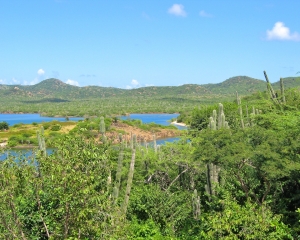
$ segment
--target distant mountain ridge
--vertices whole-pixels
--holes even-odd
[[[0,97],[10,96],[21,97],[48,98],[78,99],[83,98],[93,98],[124,97],[129,96],[133,97],[146,96],[144,97],[159,96],[164,97],[164,96],[197,95],[233,95],[236,91],[241,95],[247,95],[258,91],[262,91],[266,90],[266,81],[245,76],[237,76],[228,79],[220,83],[212,84],[187,84],[180,86],[153,86],[130,89],[123,89],[110,87],[90,86],[80,87],[67,84],[58,79],[53,78],[45,80],[35,85],[0,85]],[[288,78],[284,78],[284,82],[285,88],[298,87],[300,86],[300,77],[295,78],[291,77]],[[275,89],[279,89],[279,81],[272,84]]]

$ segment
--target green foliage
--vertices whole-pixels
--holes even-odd
[[[59,124],[55,124],[51,126],[50,130],[53,131],[59,131],[61,129],[61,125]]]
[[[8,130],[9,128],[9,126],[7,122],[3,121],[4,122],[0,122],[0,130]]]
[[[189,102],[190,106],[182,109],[184,119],[190,120],[191,130],[177,142],[156,147],[137,145],[132,135],[131,148],[123,142],[113,145],[108,141],[104,144],[94,143],[94,133],[99,134],[100,123],[105,124],[105,131],[109,132],[110,123],[117,120],[107,116],[102,120],[97,117],[89,117],[78,123],[70,135],[59,135],[55,131],[46,136],[47,144],[51,141],[56,150],[54,154],[46,156],[39,152],[35,163],[24,157],[16,159],[11,155],[8,160],[0,162],[0,239],[48,239],[236,239],[297,239],[300,233],[299,211],[300,187],[300,122],[298,106],[300,102],[299,90],[284,90],[286,104],[280,109],[273,104],[266,93],[258,93],[241,101],[239,106],[236,102],[224,102],[223,106],[230,129],[221,128],[213,132],[207,128],[210,117],[218,123],[218,105],[196,107],[193,101]],[[12,144],[34,139],[31,132],[24,131],[8,140]],[[144,124],[140,121],[128,121],[129,125],[141,128],[148,128],[154,131],[156,126],[152,124]],[[104,99],[106,103],[115,104],[126,113],[128,109],[119,97],[119,101]],[[147,94],[151,91],[162,92],[163,88],[152,87],[148,89],[134,89],[135,93]],[[146,106],[139,97],[132,102],[141,100],[140,111],[151,108],[151,104],[157,103],[159,98],[152,98],[153,102]],[[188,89],[192,89],[195,85],[186,85],[176,90],[178,94]],[[229,87],[234,81],[242,83],[244,79],[236,78],[223,84]],[[181,95],[176,104],[187,103]],[[95,116],[105,115],[98,109],[93,112]],[[252,107],[260,112],[250,117]],[[241,128],[241,117],[245,123],[245,129]],[[58,123],[49,123],[48,129]],[[161,106],[174,97],[170,96]],[[97,99],[95,106],[100,103]],[[219,85],[220,92],[223,85]]]
[[[97,238],[106,239],[112,237],[116,234],[122,234],[120,229],[122,224],[117,217],[117,208],[112,206],[106,187],[106,179],[109,173],[109,165],[107,161],[107,156],[104,149],[99,148],[91,143],[87,143],[81,139],[66,137],[56,143],[56,152],[48,157],[39,156],[37,160],[39,165],[39,177],[37,177],[37,171],[35,166],[26,160],[17,162],[13,158],[0,163],[0,177],[2,181],[1,202],[0,200],[1,217],[0,238],[5,239],[9,236],[14,236],[14,238],[41,239],[49,238],[54,239],[72,239],[77,238],[79,234],[83,239]]]
[[[135,219],[131,221],[129,232],[130,230],[130,234],[127,239],[137,240],[141,240],[148,239],[148,240],[155,239],[161,240],[168,239],[172,239],[162,235],[160,231],[159,226],[155,224],[155,223],[153,220],[149,219],[145,221],[140,221],[136,219]]]
[[[243,205],[238,204],[231,196],[227,194],[224,199],[220,200],[220,204],[222,205],[222,211],[214,211],[202,217],[201,221],[203,221],[203,228],[200,234],[202,238],[207,239],[293,239],[291,232],[287,225],[283,224],[280,220],[280,215],[274,215],[270,209],[266,205],[259,206],[248,201]]]

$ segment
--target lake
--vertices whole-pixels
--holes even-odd
[[[55,120],[63,122],[67,120],[63,117],[49,117],[41,116],[38,114],[29,114],[25,113],[27,114],[0,114],[0,122],[4,122],[3,121],[7,122],[10,126],[20,123],[28,124],[32,124],[34,122],[38,123],[45,122],[49,122]],[[85,118],[75,117],[70,117],[69,120],[72,121],[76,121],[84,119]]]
[[[47,122],[55,120],[62,121],[66,121],[66,119],[64,118],[47,117],[43,117],[38,114],[0,114],[0,122],[5,121],[10,125],[19,124],[17,123],[31,124],[34,122],[40,123],[43,122]],[[171,119],[177,118],[180,114],[131,114],[128,116],[121,116],[120,118],[124,120],[131,119],[138,119],[145,123],[149,123],[153,122],[157,124],[164,125],[166,126],[171,124]],[[11,150],[8,154],[16,155],[20,153],[27,157],[31,157],[34,155],[32,151],[33,150],[23,149],[19,151],[15,150]],[[165,142],[173,142],[179,140],[178,136],[173,138],[159,139],[157,140],[157,144],[160,145],[165,144]],[[7,156],[7,152],[2,154],[0,151],[0,160],[4,160]],[[80,120],[84,118],[70,118],[70,120],[75,121]],[[175,125],[173,125],[180,129],[186,129],[186,127]],[[149,142],[150,146],[153,145],[153,142]],[[50,150],[51,152],[54,150]]]
[[[9,156],[17,157],[17,159],[21,159],[25,158],[29,160],[33,160],[34,162],[35,156],[35,150],[33,149],[15,149],[7,151],[0,152],[0,161],[3,160],[4,160]],[[53,148],[49,148],[47,149],[47,153],[48,155],[52,154],[55,149]]]
[[[144,123],[149,123],[154,122],[154,123],[166,126],[171,124],[171,119],[175,119],[180,115],[178,114],[131,114],[128,116],[123,116],[119,117],[123,120],[136,119],[143,121],[141,122]],[[186,126],[173,125],[175,126],[179,129],[183,130],[188,128],[184,127]]]

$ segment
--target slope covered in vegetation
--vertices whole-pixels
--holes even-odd
[[[136,135],[127,138],[119,131],[118,141],[113,144],[109,139],[107,124],[108,118],[100,118],[97,124],[98,129],[97,142],[87,134],[93,123],[84,122],[68,135],[56,139],[53,143],[56,149],[55,153],[48,156],[44,153],[47,140],[42,131],[38,133],[39,150],[36,162],[30,162],[27,158],[19,157],[17,162],[14,156],[0,163],[1,197],[0,237],[4,239],[9,237],[35,239],[218,239],[297,239],[300,233],[300,181],[300,150],[299,146],[300,102],[300,94],[298,89],[268,91],[241,98],[237,95],[235,100],[212,105],[194,104],[192,112],[185,118],[191,128],[180,141],[162,146],[141,145]]]
[[[203,85],[189,84],[176,87],[175,86],[157,87],[152,86],[134,89],[128,89],[108,88],[96,86],[80,87],[72,86],[64,83],[56,79],[49,79],[32,86],[10,85],[0,85],[0,96],[2,103],[0,106],[0,112],[4,113],[15,112],[23,112],[38,113],[50,116],[58,115],[63,116],[99,116],[103,114],[116,114],[152,112],[167,112],[171,113],[178,112],[182,113],[189,112],[198,104],[210,104],[219,102],[230,101],[234,99],[236,91],[241,95],[247,95],[267,89],[265,83],[261,80],[241,76],[232,78],[218,84],[207,84]],[[299,78],[286,79],[286,88],[299,86]],[[274,83],[274,88],[277,89],[278,83]]]

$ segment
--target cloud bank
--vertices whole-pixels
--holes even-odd
[[[140,86],[140,84],[137,80],[133,79],[132,80],[131,82],[129,86],[128,84],[126,87],[126,89],[130,89],[135,88]]]
[[[37,72],[38,75],[44,75],[45,73],[46,72],[42,69],[39,69]]]
[[[78,82],[74,80],[68,79],[66,82],[67,84],[75,86],[79,86],[79,83]]]
[[[267,39],[268,40],[285,40],[296,41],[300,41],[300,34],[296,32],[292,33],[291,33],[289,28],[285,26],[283,22],[276,22],[272,29],[266,31]]]

